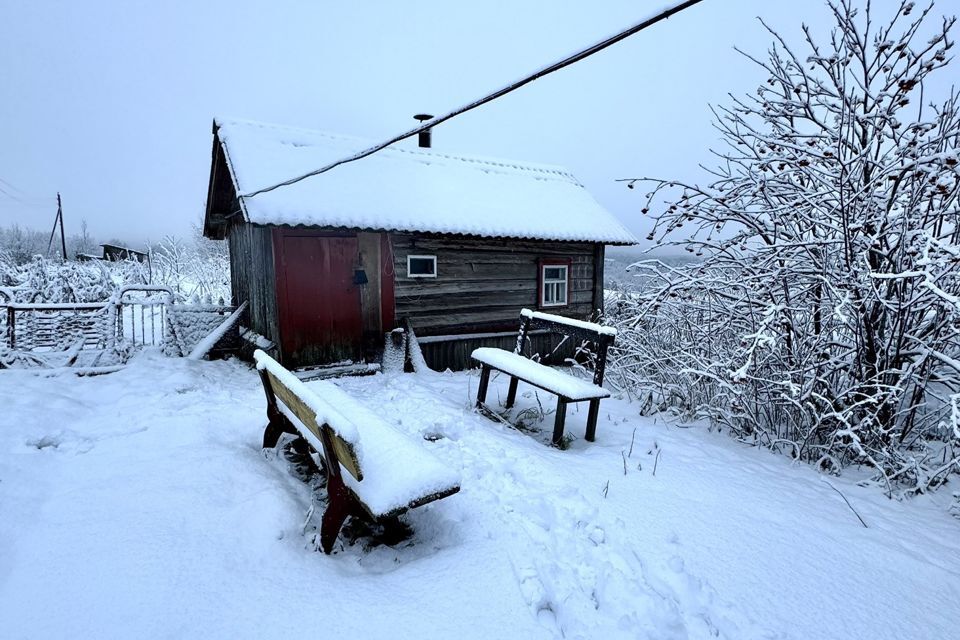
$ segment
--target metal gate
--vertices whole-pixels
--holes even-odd
[[[144,285],[124,286],[115,297],[115,337],[133,346],[158,346],[163,344],[168,320],[168,307],[173,301],[173,291],[165,286]]]

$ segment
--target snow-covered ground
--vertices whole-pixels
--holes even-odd
[[[0,638],[178,638],[182,637],[537,638],[956,638],[960,588],[960,522],[946,515],[947,492],[902,503],[888,501],[878,489],[857,487],[853,477],[830,478],[870,526],[865,529],[835,490],[809,467],[706,430],[637,417],[635,406],[617,398],[603,401],[597,443],[575,440],[567,452],[546,447],[552,415],[539,437],[509,429],[470,411],[478,377],[469,374],[381,375],[339,381],[345,390],[409,433],[444,436],[426,446],[462,471],[462,492],[409,513],[415,536],[396,548],[338,544],[332,557],[312,550],[311,490],[293,477],[286,463],[259,451],[265,402],[255,371],[238,362],[197,362],[145,352],[119,373],[97,377],[43,377],[23,371],[0,372]],[[570,408],[567,431],[581,437],[587,408]],[[505,379],[493,379],[488,401],[506,397]],[[535,396],[521,386],[519,409],[538,405]]]

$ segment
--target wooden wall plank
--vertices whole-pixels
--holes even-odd
[[[593,243],[576,243],[545,241],[469,238],[460,236],[424,235],[408,233],[392,233],[391,238],[395,279],[395,306],[398,320],[408,319],[420,336],[457,332],[457,328],[468,327],[476,331],[516,328],[521,307],[536,308],[539,259],[563,257],[571,260],[570,306],[549,310],[554,313],[584,319],[591,318],[596,297],[594,272],[597,252]],[[406,259],[411,254],[437,255],[437,278],[408,278]]]
[[[476,363],[470,358],[473,350],[480,347],[492,347],[512,351],[516,342],[516,334],[507,336],[472,339],[468,338],[441,342],[421,343],[421,349],[428,366],[436,370],[462,370],[476,367]],[[548,334],[531,335],[527,355],[540,354],[540,360],[546,364],[564,364],[567,358],[573,358],[576,343],[571,340],[563,341],[563,336],[556,334]]]
[[[254,331],[279,344],[279,336],[273,245],[270,228],[252,225],[238,220],[231,225],[228,234],[230,249],[232,304],[238,307],[243,301],[248,301],[247,324]]]

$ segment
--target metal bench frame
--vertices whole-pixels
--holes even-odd
[[[522,355],[529,330],[542,329],[559,333],[571,338],[593,342],[597,347],[596,360],[593,385],[602,386],[609,347],[615,342],[615,335],[591,330],[586,328],[549,320],[532,314],[521,313],[520,326],[514,353]],[[575,400],[556,393],[558,398],[552,441],[555,446],[560,446],[563,439],[567,406],[571,403],[590,401],[585,436],[588,442],[594,442],[601,398],[585,400]],[[477,410],[489,411],[485,405],[491,370],[496,368],[481,362],[482,368],[476,403]],[[511,408],[515,403],[519,379],[550,393],[555,393],[530,380],[511,374],[505,409]]]

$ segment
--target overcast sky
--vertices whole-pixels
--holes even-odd
[[[565,2],[246,2],[242,0],[73,2],[0,0],[0,188],[15,197],[0,194],[0,226],[15,223],[49,230],[56,212],[55,193],[62,192],[68,234],[77,232],[84,218],[95,236],[139,243],[189,231],[202,217],[209,172],[212,118],[216,115],[266,121],[378,139],[409,129],[415,112],[441,114],[571,52],[634,23],[673,1]],[[580,63],[435,129],[433,146],[440,150],[564,165],[581,178],[597,199],[642,237],[647,232],[639,212],[641,195],[614,180],[647,175],[693,180],[717,139],[707,105],[727,103],[726,92],[749,93],[766,77],[732,49],[735,45],[762,56],[772,40],[755,18],[760,15],[792,42],[799,42],[801,21],[826,36],[832,22],[821,0],[706,0],[694,7]],[[898,3],[894,0],[874,0],[875,13],[887,16]],[[953,1],[939,0],[939,11],[954,11]]]

